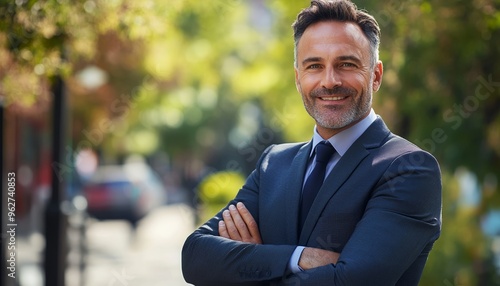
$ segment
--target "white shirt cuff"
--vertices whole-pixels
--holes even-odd
[[[289,262],[289,269],[293,274],[303,271],[303,270],[299,265],[299,261],[302,253],[305,247],[303,246],[297,246],[292,255]]]

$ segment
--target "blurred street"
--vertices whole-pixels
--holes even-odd
[[[104,285],[108,286],[115,285],[119,286],[130,285],[170,285],[174,286],[187,285],[182,277],[180,266],[180,251],[185,238],[193,229],[193,223],[191,211],[186,205],[170,205],[155,210],[146,217],[140,221],[136,233],[132,231],[131,225],[124,221],[114,221],[94,222],[89,227],[87,233],[89,253],[85,278],[85,285]]]
[[[69,264],[66,276],[66,286],[73,286],[91,285],[96,286],[133,286],[146,285],[150,286],[161,285],[177,286],[188,285],[182,277],[180,266],[180,253],[182,245],[185,239],[193,229],[193,216],[191,208],[183,204],[172,204],[155,209],[139,222],[135,233],[128,222],[119,220],[102,221],[88,220],[87,227],[87,248],[86,265],[82,278],[78,263],[80,255],[75,250],[74,245],[79,238],[76,234],[70,235],[69,239],[72,249],[68,255]],[[43,286],[43,275],[37,267],[33,267],[34,263],[25,263],[20,269],[20,281],[22,286]],[[19,248],[19,257],[26,262],[31,261],[36,263],[37,257],[37,251],[33,251],[33,239],[29,242],[23,243]]]

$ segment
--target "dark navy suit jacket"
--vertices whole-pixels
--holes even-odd
[[[391,133],[380,117],[353,143],[328,176],[313,204],[304,225],[302,232],[298,234],[298,214],[303,179],[311,148],[311,142],[305,143],[273,145],[264,152],[254,170],[231,204],[243,202],[257,221],[263,242],[262,246],[229,240],[218,236],[218,222],[221,217],[221,212],[188,237],[182,251],[182,270],[187,282],[197,285],[348,285],[417,285],[429,253],[441,230],[441,182],[439,166],[434,157],[406,140]],[[289,273],[288,268],[290,257],[297,245],[327,249],[342,253],[337,263],[294,274]]]

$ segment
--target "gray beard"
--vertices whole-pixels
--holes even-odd
[[[306,109],[308,112],[315,120],[318,125],[324,128],[333,129],[340,129],[345,127],[354,122],[358,121],[363,118],[364,115],[368,113],[371,108],[372,100],[370,96],[370,100],[364,102],[360,105],[356,105],[355,108],[350,109],[345,112],[341,117],[337,119],[333,119],[312,108],[310,110],[306,106]]]
[[[329,117],[329,116],[319,111],[312,105],[308,105],[305,100],[303,100],[304,106],[306,110],[309,114],[315,120],[318,125],[324,128],[333,129],[340,129],[347,126],[352,123],[360,120],[368,113],[371,108],[372,102],[372,89],[370,85],[364,94],[362,94],[360,98],[361,102],[354,102],[353,108],[347,110],[337,119]],[[368,95],[368,100],[364,99]],[[344,93],[340,93],[347,95],[348,92]],[[317,96],[318,91],[315,91]],[[309,97],[313,97],[312,95]]]

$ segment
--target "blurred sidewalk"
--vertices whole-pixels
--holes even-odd
[[[157,208],[140,221],[135,232],[128,222],[119,220],[102,221],[88,220],[86,236],[87,244],[86,266],[82,277],[80,266],[80,254],[74,249],[81,237],[78,232],[73,229],[68,231],[69,244],[73,245],[68,255],[68,265],[66,275],[66,286],[154,286],[158,285],[179,286],[189,285],[184,281],[181,271],[181,249],[185,239],[194,229],[194,219],[192,209],[184,204],[172,204]],[[43,271],[40,267],[43,256],[43,239],[39,234],[27,240],[20,240],[18,249],[20,286],[43,286]]]
[[[181,250],[184,240],[194,230],[192,210],[188,206],[181,204],[175,204],[162,207],[155,210],[139,222],[136,232],[132,230],[131,226],[125,221],[112,221],[94,222],[90,224],[87,231],[88,247],[88,256],[85,280],[85,285],[124,286],[146,285],[150,286],[161,285],[181,286],[188,285],[183,279],[180,266],[181,258]]]

